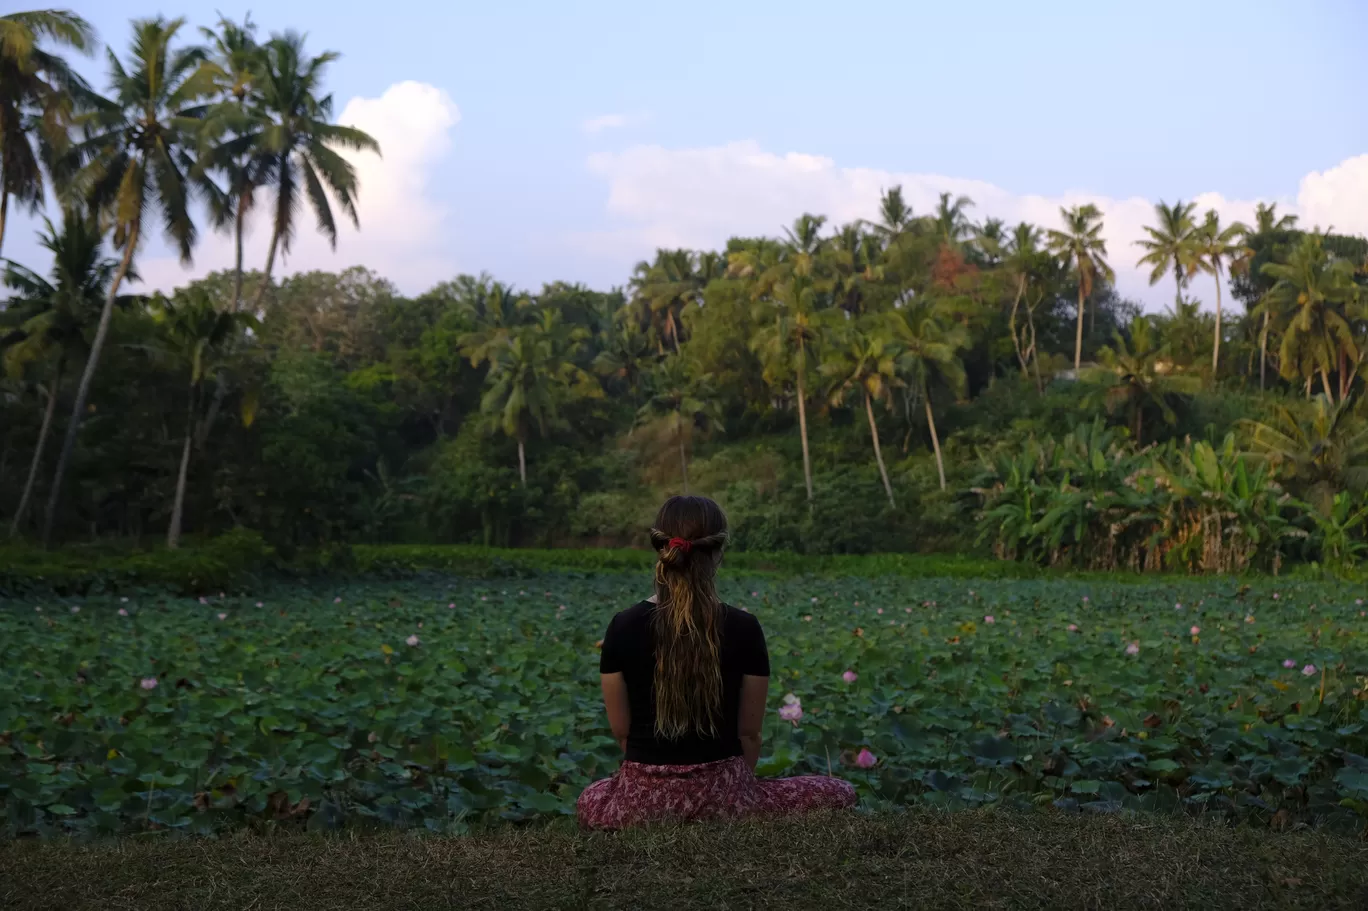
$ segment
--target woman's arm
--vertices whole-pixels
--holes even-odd
[[[740,698],[738,732],[743,747],[743,756],[748,767],[753,771],[758,761],[761,747],[761,735],[768,690],[768,676],[743,675]]]
[[[624,676],[621,672],[601,674],[601,684],[604,702],[613,736],[625,752],[630,726],[630,708]]]

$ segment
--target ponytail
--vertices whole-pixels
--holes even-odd
[[[716,503],[704,497],[673,497],[662,508],[650,535],[658,556],[655,572],[656,606],[651,617],[656,649],[654,691],[656,715],[655,730],[658,737],[673,740],[691,734],[716,738],[722,715],[721,637],[724,610],[715,590],[715,575],[727,537],[725,516]]]

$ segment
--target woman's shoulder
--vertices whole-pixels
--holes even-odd
[[[650,599],[640,601],[633,605],[616,613],[613,618],[613,622],[617,624],[628,624],[645,621],[654,605]]]
[[[740,608],[724,603],[723,607],[726,611],[727,622],[738,627],[760,629],[760,623],[756,617],[744,608]]]

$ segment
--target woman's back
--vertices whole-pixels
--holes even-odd
[[[658,608],[652,601],[644,601],[615,615],[604,637],[600,662],[600,674],[622,673],[626,682],[630,711],[630,731],[627,738],[626,760],[655,765],[684,765],[708,762],[743,755],[737,729],[742,679],[746,675],[768,677],[769,662],[761,624],[748,613],[726,605],[719,606],[723,612],[719,650],[722,682],[722,699],[713,737],[691,731],[675,739],[662,738],[656,731],[656,698],[654,681],[657,659],[654,616]]]

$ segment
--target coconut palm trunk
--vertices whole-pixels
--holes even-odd
[[[245,215],[243,202],[240,196],[237,202],[235,217],[235,257],[234,288],[232,312],[237,313],[240,308],[243,280],[243,236]]]
[[[254,300],[253,311],[260,314],[264,297],[271,284],[271,277],[279,241],[279,230],[273,230],[272,237],[268,250],[268,255],[261,284]]]
[[[54,474],[44,518],[41,538],[44,548],[50,544],[63,481],[71,458],[87,404],[93,380],[112,319],[112,315],[119,288],[129,269],[139,239],[140,223],[135,219],[126,239],[124,254],[112,280],[83,372],[78,385],[72,411]]]
[[[1263,315],[1263,323],[1260,335],[1260,390],[1263,391],[1265,387],[1266,364],[1267,342],[1269,323],[1269,314],[1266,309]]]
[[[683,489],[684,496],[689,494],[688,462],[685,442],[684,427],[682,417],[677,411],[676,416],[676,434],[681,466]]]
[[[896,505],[885,463],[882,457],[879,434],[873,410],[871,397],[866,393],[864,397],[867,416],[870,428],[876,460],[880,471],[890,507],[896,508]]]
[[[1216,290],[1216,307],[1212,366],[1214,382],[1219,366],[1219,358],[1222,333],[1222,306],[1220,272],[1214,272]]]
[[[1083,338],[1084,319],[1085,297],[1083,290],[1082,283],[1080,282],[1078,301],[1078,310],[1074,367],[1076,372],[1081,368],[1081,350]],[[944,487],[943,478],[942,480],[942,487]]]
[[[942,453],[934,421],[934,417],[929,395],[929,390],[923,389],[926,414],[938,470],[939,481],[941,491],[947,488]]]
[[[810,508],[813,498],[813,488],[806,418],[804,372],[805,359],[801,355],[802,349],[800,344],[799,368],[797,372],[797,402],[799,417],[802,454],[807,497]]]
[[[526,489],[526,471],[525,444],[523,439],[520,435],[517,441],[519,473],[521,486]]]
[[[9,192],[0,192],[0,249],[3,249],[3,244],[6,226],[8,205]],[[0,174],[3,174],[3,167],[0,165]]]
[[[50,432],[64,365],[64,357],[59,356],[49,389],[48,398],[30,467],[20,501],[13,517],[9,533],[10,537],[17,536],[29,506],[36,483],[37,476]]]
[[[184,502],[194,431],[195,395],[192,389],[187,414],[185,436],[179,468],[171,518],[168,530],[166,545],[168,549],[177,549],[180,541]]]

